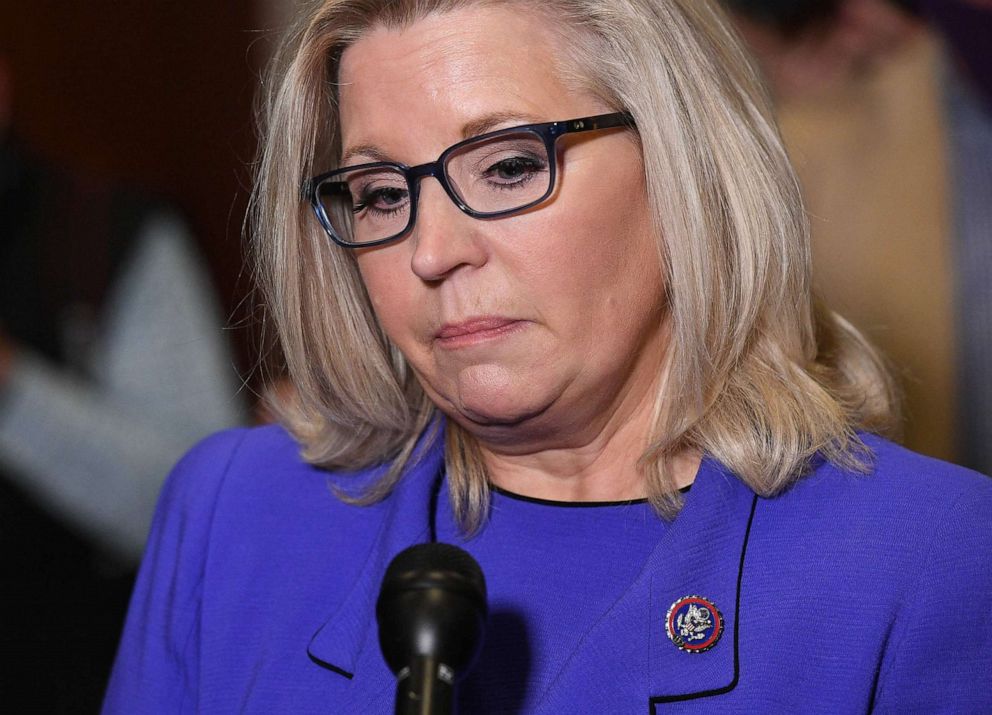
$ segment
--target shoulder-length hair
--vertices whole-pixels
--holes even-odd
[[[811,285],[809,229],[797,181],[778,133],[767,96],[751,62],[721,11],[709,0],[504,0],[549,18],[565,52],[558,67],[563,79],[635,117],[668,296],[671,337],[655,402],[653,433],[640,461],[650,498],[661,516],[673,517],[681,503],[672,478],[673,459],[686,448],[712,454],[760,495],[775,495],[802,475],[816,455],[849,467],[867,469],[869,456],[856,431],[888,432],[895,426],[895,390],[879,357],[851,325],[814,302]],[[351,497],[364,504],[383,498],[399,481],[421,435],[438,424],[437,414],[403,357],[379,327],[352,255],[330,244],[299,194],[304,178],[334,166],[340,153],[336,82],[341,53],[374,26],[405,27],[428,14],[479,4],[498,5],[500,0],[325,0],[313,3],[273,63],[262,120],[263,141],[253,202],[254,250],[260,285],[298,397],[282,409],[282,421],[303,446],[304,459],[324,467],[353,469],[388,462],[392,465],[370,489]],[[489,499],[488,480],[477,444],[467,432],[449,420],[445,448],[451,501],[463,528],[470,533],[484,521]]]

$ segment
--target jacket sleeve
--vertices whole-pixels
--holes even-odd
[[[233,430],[214,435],[199,444],[179,462],[165,484],[158,504],[146,550],[131,600],[123,634],[103,706],[103,713],[184,713],[197,711],[199,662],[199,634],[201,601],[207,564],[211,526],[219,493],[231,461],[245,430]]]
[[[910,589],[892,631],[881,668],[873,713],[955,713],[992,713],[992,480],[982,478],[972,481],[972,487],[960,495],[937,523],[923,525],[934,532],[928,553],[921,555],[921,571],[914,588]]]

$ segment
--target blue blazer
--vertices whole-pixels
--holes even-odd
[[[763,500],[717,463],[700,470],[682,511],[649,557],[646,568],[612,609],[586,633],[576,634],[574,649],[549,689],[538,698],[540,713],[992,713],[992,479],[915,454],[869,435],[877,461],[872,475],[856,475],[824,463],[780,497]],[[298,445],[279,427],[224,432],[204,441],[180,462],[163,491],[105,702],[105,713],[391,713],[395,685],[378,649],[374,604],[386,564],[403,548],[428,539],[431,488],[442,465],[442,448],[436,443],[385,501],[369,507],[349,506],[332,495],[330,484],[352,485],[375,476],[376,469],[354,475],[330,474],[301,462]],[[673,601],[690,594],[702,594],[722,608],[725,631],[714,648],[689,654],[675,647],[666,634],[665,616]]]

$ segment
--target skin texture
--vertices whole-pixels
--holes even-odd
[[[545,205],[512,217],[483,221],[462,214],[433,178],[422,181],[417,225],[402,241],[357,252],[360,269],[382,327],[407,358],[432,401],[479,439],[493,483],[522,494],[560,500],[622,499],[644,496],[644,484],[635,464],[646,443],[655,388],[667,341],[663,277],[645,192],[640,152],[634,133],[619,128],[561,139],[557,191]],[[402,30],[376,28],[344,52],[339,79],[343,151],[350,165],[376,160],[371,151],[410,165],[434,160],[449,145],[480,132],[528,123],[576,118],[611,111],[598,100],[569,88],[552,71],[559,41],[534,14],[503,8],[471,8],[425,18]],[[449,341],[437,337],[443,326],[484,316],[517,320],[506,329]],[[681,483],[692,480],[698,460],[686,459]]]

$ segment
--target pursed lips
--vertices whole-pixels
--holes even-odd
[[[442,347],[449,349],[464,347],[501,337],[524,325],[526,321],[499,316],[482,316],[454,323],[446,323],[435,333],[435,342]]]

